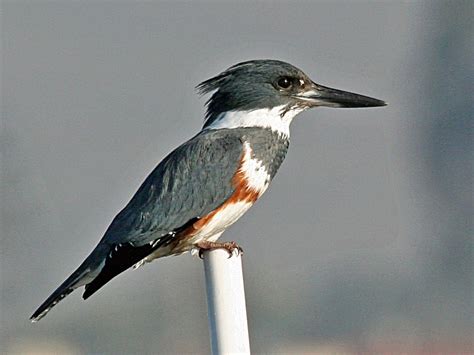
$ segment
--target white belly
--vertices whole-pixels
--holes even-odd
[[[239,202],[226,205],[223,209],[219,210],[199,232],[189,240],[192,245],[203,240],[216,241],[223,232],[227,228],[238,220],[252,205],[250,202],[243,201],[239,201]]]

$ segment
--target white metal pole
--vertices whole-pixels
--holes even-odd
[[[226,250],[220,249],[209,250],[203,253],[207,297],[209,325],[212,354],[216,355],[231,354],[250,354],[250,350],[243,279],[241,254],[234,253],[229,259],[229,254]]]

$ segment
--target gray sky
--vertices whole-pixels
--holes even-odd
[[[389,344],[410,351],[429,350],[429,346],[468,350],[472,326],[472,269],[472,94],[473,27],[471,2],[405,2],[149,2],[63,1],[43,2],[4,1],[2,5],[2,56],[1,209],[1,353],[23,353],[32,349],[76,353],[146,353],[209,352],[202,262],[187,255],[159,260],[141,269],[121,274],[85,303],[77,290],[38,324],[30,325],[27,317],[85,258],[101,237],[114,215],[126,204],[146,176],[167,153],[201,129],[205,99],[197,96],[193,86],[239,61],[258,58],[282,59],[298,66],[318,83],[383,99],[390,103],[385,109],[355,110],[318,109],[302,113],[293,123],[289,155],[267,193],[223,238],[238,241],[245,250],[244,265],[252,349],[256,352],[298,352],[330,348],[347,352],[374,351]]]

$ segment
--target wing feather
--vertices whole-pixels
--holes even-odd
[[[243,152],[242,137],[225,129],[203,131],[173,151],[153,170],[127,205],[114,219],[101,241],[110,245],[114,245],[130,241],[136,245],[143,245],[155,239],[157,235],[165,235],[195,218],[206,215],[222,204],[231,196],[235,189],[232,184],[232,179],[239,165],[240,158]]]

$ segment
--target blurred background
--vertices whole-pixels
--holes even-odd
[[[258,58],[282,59],[296,65],[321,84],[388,100],[387,108],[351,110],[318,109],[305,112],[293,122],[290,152],[273,184],[258,204],[222,237],[239,242],[245,250],[244,264],[251,346],[254,353],[472,353],[473,311],[473,97],[474,29],[472,1],[377,2],[373,1],[243,2],[145,2],[131,1],[3,1],[1,25],[2,57],[1,185],[1,305],[0,354],[127,354],[206,353],[210,352],[202,261],[188,255],[166,258],[122,274],[84,303],[79,290],[72,294],[37,325],[27,320],[36,307],[75,269],[94,247],[117,212],[126,204],[146,176],[167,153],[197,132],[202,124],[205,98],[198,98],[193,86],[238,62]]]

